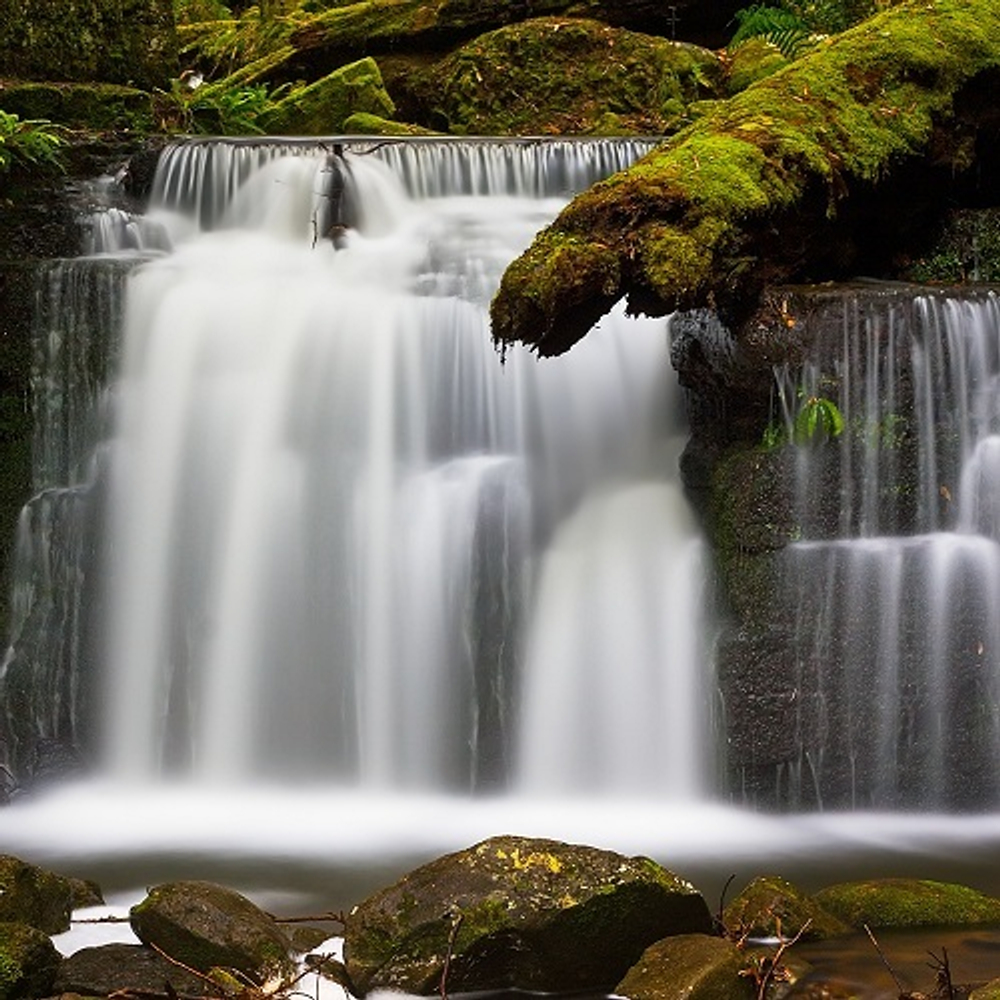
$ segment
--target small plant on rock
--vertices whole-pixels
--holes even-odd
[[[22,120],[18,115],[0,111],[0,173],[16,166],[32,166],[63,170],[62,149],[66,141],[62,127],[44,119]]]

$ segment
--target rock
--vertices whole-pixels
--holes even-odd
[[[820,940],[852,933],[851,926],[825,910],[791,883],[778,876],[759,876],[751,881],[724,911],[723,922],[730,936],[761,938],[772,937],[794,937],[801,934],[800,940]]]
[[[347,135],[420,136],[430,136],[442,134],[418,125],[390,120],[375,114],[360,112],[350,114],[343,124],[343,132]]]
[[[49,996],[61,958],[58,952],[46,934],[36,928],[18,922],[0,922],[0,1000],[32,1000],[32,998]]]
[[[91,0],[87,3],[57,4],[47,0],[0,0],[0,49],[4,54],[3,76],[37,80],[80,82],[108,82],[145,88],[166,87],[177,66],[177,48],[171,0]]]
[[[7,113],[16,114],[23,119],[44,119],[70,127],[94,130],[115,130],[140,133],[154,129],[154,120],[150,93],[133,87],[106,83],[7,82],[0,83],[0,104]]]
[[[1000,923],[1000,899],[989,897],[969,887],[929,880],[909,879],[878,879],[838,884],[823,889],[813,897],[816,903],[853,927],[859,928],[865,925],[877,929],[895,929],[932,926],[965,926]]]
[[[726,62],[726,81],[727,89],[730,94],[736,94],[787,65],[790,61],[773,43],[761,38],[752,38],[732,49],[728,54]]]
[[[0,921],[26,924],[48,934],[57,934],[69,929],[73,892],[72,883],[66,878],[8,855],[1,855],[0,860]]]
[[[497,135],[666,133],[677,129],[690,102],[717,95],[723,68],[716,52],[579,18],[550,17],[535,19],[484,34],[439,61],[410,71],[391,81],[391,88],[411,119],[454,134]]]
[[[972,990],[968,996],[968,1000],[1000,1000],[1000,978],[990,981]]]
[[[616,986],[614,993],[635,1000],[751,1000],[757,993],[752,977],[741,974],[750,964],[748,955],[727,939],[696,934],[684,934],[660,940],[646,949],[639,960]]]
[[[85,996],[107,996],[120,990],[146,991],[157,994],[164,993],[165,984],[181,995],[202,996],[209,992],[208,985],[196,976],[183,970],[149,948],[140,945],[117,943],[102,946],[83,948],[63,960],[53,984],[53,991],[58,994],[75,993]]]
[[[970,194],[977,168],[992,178],[992,161],[1000,158],[990,111],[976,96],[994,84],[1000,53],[1000,10],[992,0],[908,0],[825,42],[819,48],[726,101],[718,101],[691,125],[631,167],[578,196],[507,270],[491,308],[494,341],[501,345],[519,341],[545,356],[567,351],[618,301],[626,297],[631,311],[655,315],[713,305],[737,335],[766,285],[885,273],[906,246],[940,216],[951,192]],[[970,140],[976,150],[975,166],[969,164]]]
[[[692,886],[647,858],[628,858],[606,851],[552,841],[508,836],[494,838],[424,865],[354,908],[345,927],[345,964],[358,996],[378,988],[425,994],[438,991],[447,962],[447,987],[452,992],[501,989],[584,991],[610,989],[650,943],[666,935],[708,931],[712,924],[705,902]]]
[[[100,886],[96,881],[77,878],[68,877],[72,894],[72,910],[104,905],[105,900]]]
[[[235,970],[261,983],[273,974],[287,974],[291,969],[290,944],[274,920],[237,892],[209,882],[185,881],[164,884],[153,888],[144,900],[130,910],[130,921],[133,931],[144,944],[156,946],[169,956],[198,971],[207,972],[214,967]]]
[[[344,66],[308,86],[295,88],[286,96],[278,101],[262,122],[267,133],[283,135],[330,135],[342,132],[346,121],[352,114],[363,113],[391,117],[395,107],[384,86],[378,65],[369,57]]]

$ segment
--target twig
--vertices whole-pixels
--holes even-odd
[[[737,876],[733,872],[726,881],[720,893],[718,908],[715,920],[716,928],[721,936],[726,936],[726,928],[723,917],[725,904],[725,898],[730,886]]]
[[[343,927],[346,922],[346,914],[342,911],[334,912],[329,910],[329,912],[312,915],[281,917],[270,915],[276,922],[289,924],[300,923],[329,922],[334,922],[338,923]]]
[[[868,924],[863,924],[863,927],[870,939],[880,958],[893,980],[897,988],[897,992],[900,997],[904,996],[907,992],[894,969],[886,957]]]
[[[129,922],[130,917],[114,916],[103,916],[105,917],[87,918],[75,918],[71,919],[71,923],[76,924],[100,924],[123,923]]]
[[[460,911],[452,915],[452,926],[449,935],[440,983],[440,995],[443,1000],[448,1000],[447,983],[454,947],[458,932],[464,918],[464,914]]]
[[[946,948],[942,947],[942,954],[940,958],[928,949],[928,954],[934,961],[928,964],[936,973],[936,991],[939,995],[944,989],[948,1000],[955,1000],[955,990],[952,980],[949,960]]]

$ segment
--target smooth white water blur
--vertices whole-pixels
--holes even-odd
[[[479,197],[464,192],[411,200],[385,162],[349,154],[352,227],[335,248],[318,230],[330,162],[313,148],[226,169],[210,197],[167,161],[155,212],[175,249],[140,266],[129,287],[110,484],[106,770],[126,781],[155,781],[164,774],[226,785],[276,777],[370,789],[608,791],[696,796],[708,754],[698,638],[703,630],[698,541],[677,483],[680,430],[665,322],[611,316],[568,357],[545,365],[514,351],[503,366],[490,343],[486,308],[504,268],[563,201],[534,195],[501,151],[479,149],[499,165]],[[581,554],[566,578],[567,547]]]

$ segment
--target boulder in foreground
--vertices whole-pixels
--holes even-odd
[[[345,928],[345,962],[356,993],[361,996],[373,989],[390,989],[419,994],[439,992],[447,966],[446,987],[451,992],[514,988],[541,991],[611,990],[650,943],[673,934],[709,932],[712,922],[704,900],[691,885],[647,858],[629,858],[609,851],[545,840],[503,835],[431,862],[366,900],[350,913]]]

